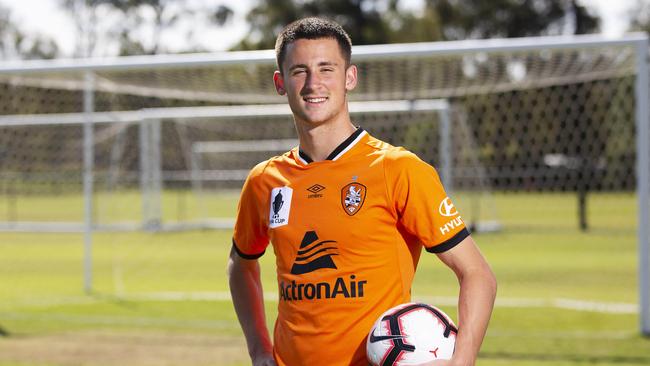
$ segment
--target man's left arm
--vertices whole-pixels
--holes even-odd
[[[489,265],[479,250],[470,235],[454,247],[438,255],[442,262],[454,271],[459,281],[460,287],[458,306],[458,323],[459,327],[456,342],[455,353],[450,361],[436,361],[430,366],[456,365],[469,366],[474,365],[489,323],[495,299],[497,286],[495,277]]]

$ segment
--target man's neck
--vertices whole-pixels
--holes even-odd
[[[336,123],[326,123],[316,126],[311,127],[301,123],[296,123],[296,127],[300,142],[300,149],[308,155],[314,162],[323,161],[342,143],[351,135],[353,134],[356,129],[349,119]]]

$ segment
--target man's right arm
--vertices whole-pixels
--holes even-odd
[[[266,320],[264,308],[263,292],[260,275],[260,267],[257,259],[244,259],[232,248],[230,254],[228,265],[229,286],[234,307],[246,339],[249,353],[254,366],[275,366],[276,364],[273,358],[272,344],[266,324]]]

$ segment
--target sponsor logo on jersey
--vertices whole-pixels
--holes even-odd
[[[310,187],[306,190],[312,193],[308,195],[308,198],[319,198],[323,197],[323,194],[319,193],[321,192],[327,188],[319,184],[315,184]]]
[[[293,190],[288,187],[279,187],[272,189],[270,200],[269,223],[269,228],[274,228],[286,225],[288,224]]]
[[[342,188],[341,193],[341,203],[346,214],[352,216],[356,214],[362,207],[366,197],[367,192],[367,188],[363,184],[357,183],[350,183]]]
[[[315,282],[306,281],[304,282],[293,280],[291,282],[279,281],[280,301],[296,301],[321,299],[354,298],[364,297],[364,285],[368,284],[366,280],[359,280],[355,274],[351,274],[347,278],[339,276],[330,280]],[[320,240],[315,231],[308,231],[303,238],[295,260],[291,270],[291,274],[300,275],[313,272],[322,269],[338,269],[332,257],[338,255],[338,248],[335,240]]]
[[[294,281],[287,283],[280,281],[279,288],[280,292],[279,297],[281,301],[293,301],[323,299],[350,298],[357,298],[364,297],[364,287],[368,282],[364,280],[357,280],[356,275],[351,275],[346,279],[342,277],[338,277],[332,281],[298,283]]]
[[[320,269],[326,268],[337,269],[332,257],[338,254],[338,249],[336,245],[336,241],[330,240],[325,240],[319,241],[319,237],[315,231],[307,231],[303,238],[295,260],[291,270],[291,274],[305,274]]]
[[[463,221],[460,216],[457,217],[449,221],[439,228],[442,235],[448,234],[449,233],[456,228],[460,227],[464,225]]]
[[[439,213],[443,216],[448,217],[452,217],[458,215],[458,212],[456,208],[449,197],[445,197],[441,202],[439,206]]]

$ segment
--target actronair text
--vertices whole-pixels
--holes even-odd
[[[357,281],[355,275],[351,275],[346,283],[345,278],[339,277],[332,283],[327,282],[309,283],[296,283],[296,281],[292,281],[288,284],[283,281],[279,282],[280,298],[281,301],[295,301],[321,299],[346,298],[357,298],[364,297],[364,285],[368,283],[365,279]]]

